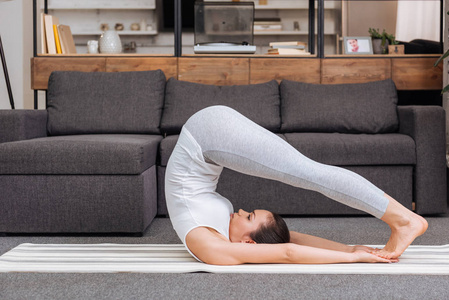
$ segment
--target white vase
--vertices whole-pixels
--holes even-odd
[[[99,43],[100,52],[102,53],[109,54],[114,54],[121,53],[122,51],[122,46],[120,38],[118,34],[115,30],[110,30],[103,32],[100,38]]]

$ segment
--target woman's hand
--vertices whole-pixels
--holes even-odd
[[[399,259],[387,259],[377,256],[366,251],[362,249],[363,250],[357,250],[352,253],[355,255],[355,261],[353,262],[362,263],[394,263],[399,261]]]

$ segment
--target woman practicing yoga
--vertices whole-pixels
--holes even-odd
[[[165,182],[166,201],[170,218],[176,232],[190,253],[197,259],[210,264],[227,265],[247,263],[333,263],[360,262],[397,262],[398,258],[415,239],[426,231],[427,223],[424,218],[407,209],[364,178],[348,170],[315,162],[300,153],[281,138],[253,122],[234,110],[225,106],[212,106],[196,113],[185,124],[167,166]],[[235,213],[230,202],[215,191],[223,167],[246,174],[279,181],[297,187],[317,191],[334,200],[371,214],[387,223],[391,229],[391,236],[385,247],[381,250],[362,246],[350,246],[297,232],[289,231],[283,219],[276,214],[265,210],[255,210],[249,213],[241,209]]]

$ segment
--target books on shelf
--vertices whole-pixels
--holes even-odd
[[[40,31],[41,33],[41,53],[48,53],[47,46],[46,34],[45,27],[45,21],[44,23],[45,15],[47,14],[41,13]]]
[[[57,24],[53,24],[53,30],[55,41],[56,49],[56,53],[58,54],[62,54],[60,39],[59,40],[58,26]]]
[[[41,14],[42,19],[41,22],[41,40],[42,46],[41,48],[42,54],[72,54],[76,53],[76,50],[72,34],[69,26],[59,24],[59,19],[51,15],[45,14]]]
[[[71,32],[70,26],[66,25],[59,25],[58,28],[61,45],[63,55],[64,54],[73,54],[77,53],[72,33]]]
[[[270,42],[269,45],[270,47],[287,46],[307,46],[307,43],[299,41],[288,41],[284,42]]]
[[[268,49],[268,54],[289,55],[310,55],[310,53],[302,49],[283,48],[270,48],[272,49]]]
[[[306,51],[307,43],[298,41],[293,41],[289,42],[273,42],[269,43],[270,47],[267,52],[267,54],[282,55],[310,55],[310,53]]]
[[[53,25],[59,23],[59,19],[56,17],[49,15],[44,15],[44,22],[47,45],[47,48],[48,54],[57,54],[55,38],[54,33]]]

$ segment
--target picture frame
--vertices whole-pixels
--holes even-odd
[[[373,49],[371,37],[367,36],[362,36],[352,37],[346,36],[348,37],[344,37],[344,54],[351,55],[368,55],[373,54]]]

